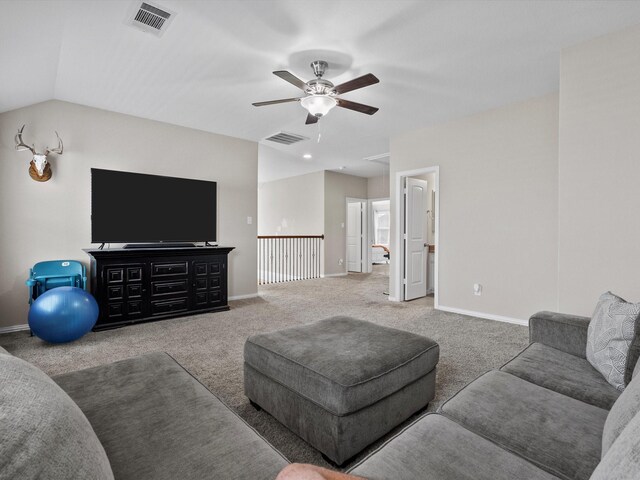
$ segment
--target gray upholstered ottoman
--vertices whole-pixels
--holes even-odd
[[[244,384],[247,397],[337,464],[341,464],[428,404],[434,398],[436,366],[439,358],[439,348],[437,343],[425,337],[351,318],[340,316],[305,325],[250,337],[245,343],[244,356]]]

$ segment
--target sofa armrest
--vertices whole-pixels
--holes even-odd
[[[529,319],[529,335],[530,343],[541,343],[551,347],[579,357],[586,358],[587,333],[590,319],[591,318],[587,317],[543,311],[535,314]]]

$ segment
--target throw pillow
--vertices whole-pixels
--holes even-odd
[[[607,381],[619,391],[623,391],[626,385],[625,380],[625,374],[630,347],[635,336],[636,328],[640,314],[640,303],[632,304],[609,292],[608,292],[600,296],[588,328],[586,358],[604,377]]]
[[[70,479],[113,480],[113,474],[104,449],[84,414],[68,395],[50,378],[35,366],[4,352],[0,357],[0,477],[10,479]]]

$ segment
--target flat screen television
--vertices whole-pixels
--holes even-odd
[[[92,243],[215,242],[216,238],[217,189],[216,182],[100,169],[92,168],[91,173],[91,231]]]

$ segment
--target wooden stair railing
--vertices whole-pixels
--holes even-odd
[[[324,235],[281,235],[279,236],[257,236],[258,242],[258,284],[261,285],[317,278],[321,277],[321,252]]]

